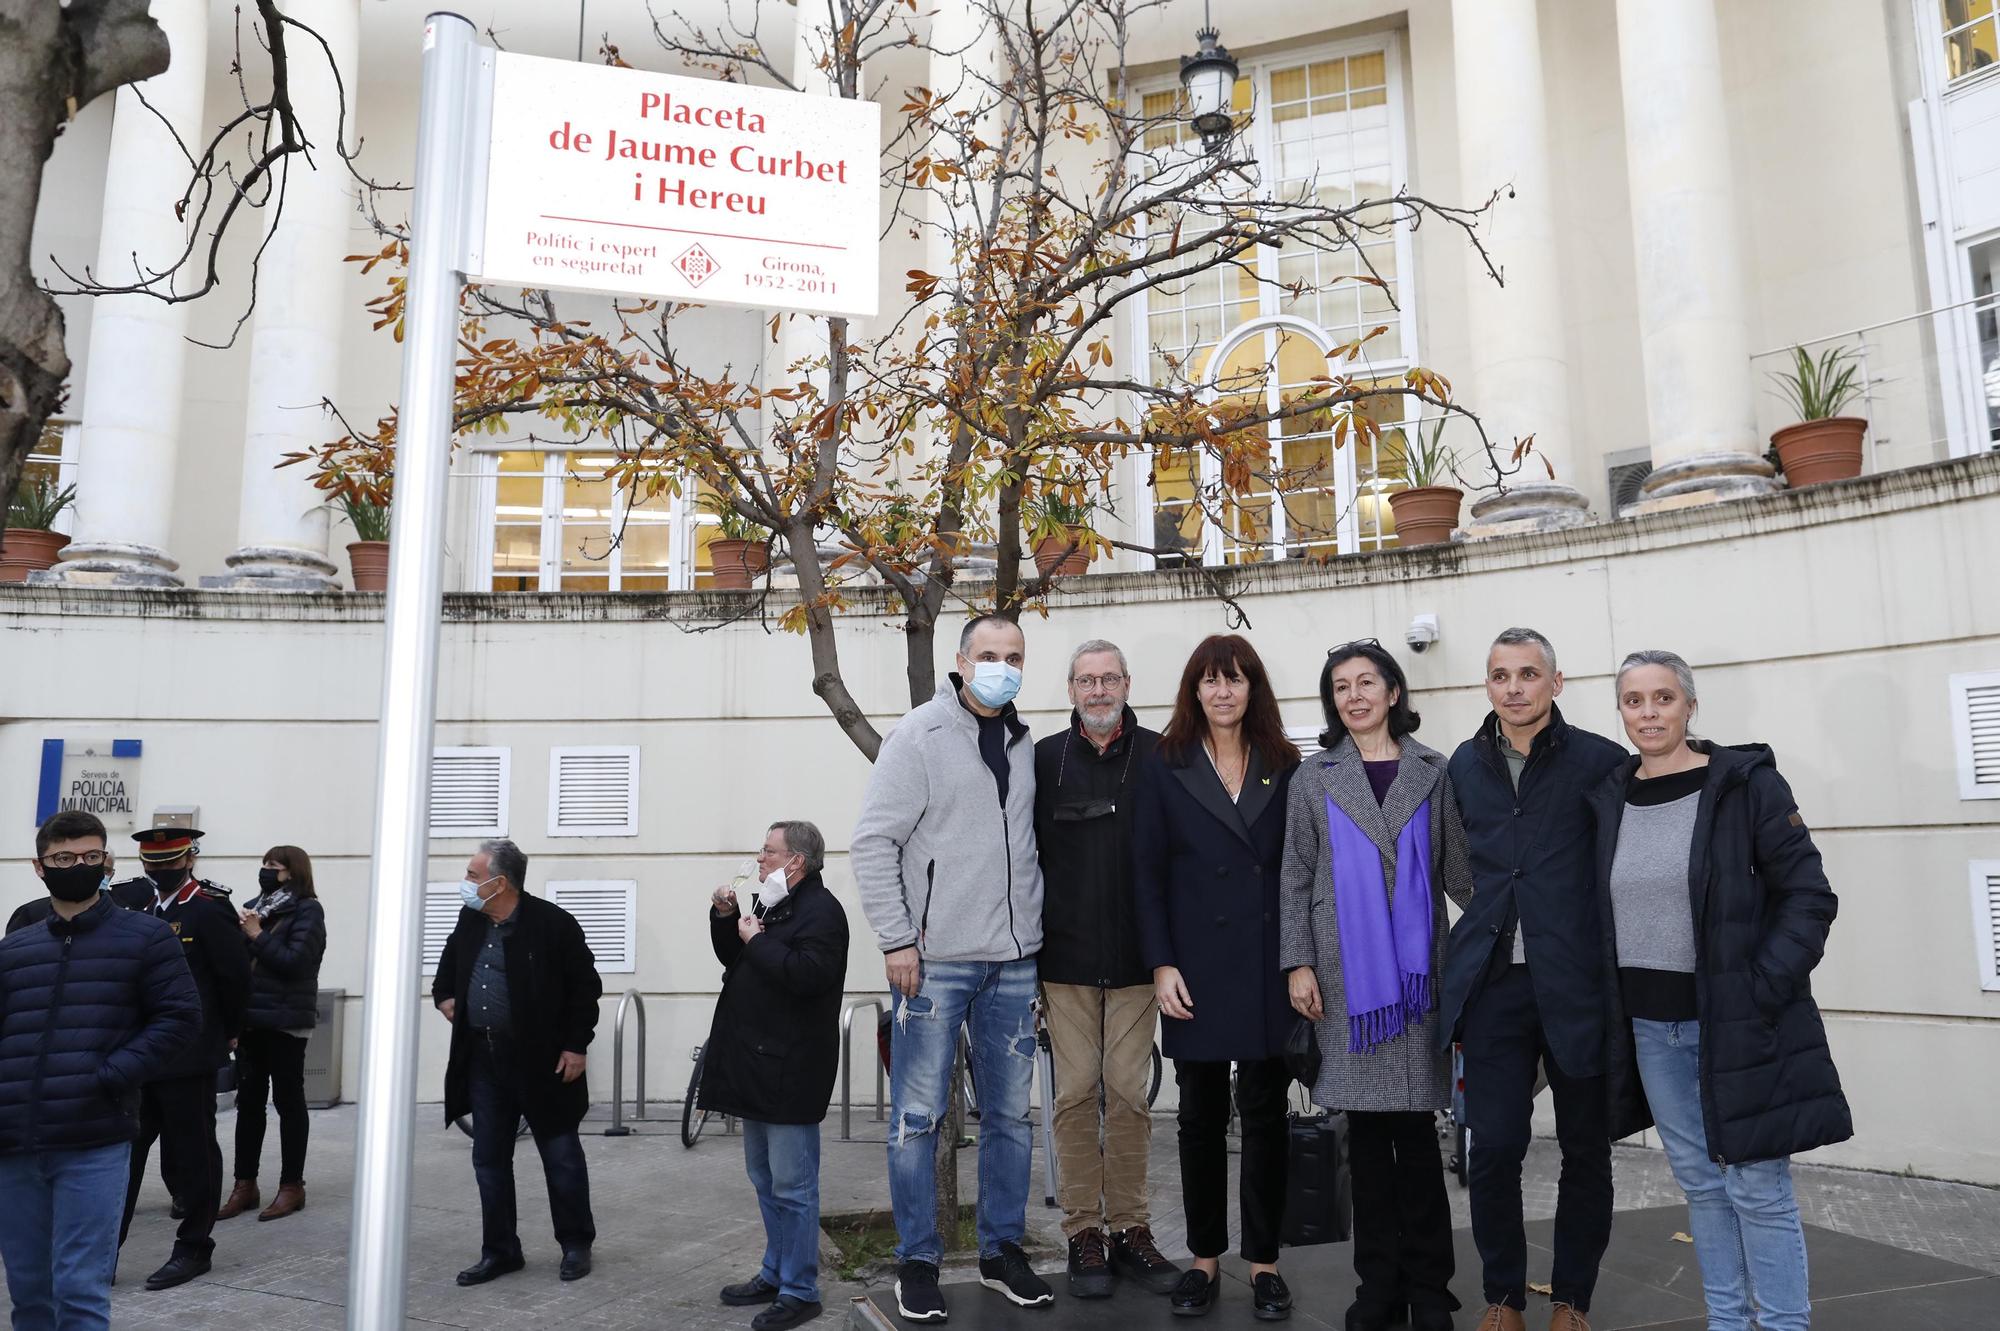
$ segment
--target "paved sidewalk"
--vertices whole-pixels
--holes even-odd
[[[521,1142],[517,1170],[527,1271],[475,1289],[460,1290],[452,1277],[479,1254],[479,1214],[467,1137],[441,1126],[437,1106],[420,1107],[409,1258],[409,1327],[560,1328],[570,1330],[746,1328],[751,1312],[718,1307],[714,1290],[753,1271],[764,1246],[753,1196],[743,1175],[740,1141],[713,1126],[692,1152],[678,1142],[679,1106],[662,1104],[632,1138],[606,1139],[602,1106],[584,1130],[599,1237],[593,1276],[569,1286],[559,1284],[543,1184],[531,1141]],[[355,1110],[349,1106],[314,1113],[305,1212],[267,1225],[247,1215],[218,1226],[214,1272],[181,1289],[147,1294],[140,1283],[169,1254],[173,1228],[157,1176],[148,1183],[122,1262],[112,1318],[117,1328],[252,1328],[268,1331],[344,1327]],[[2000,1190],[1802,1166],[1795,1171],[1804,1217],[1809,1223],[2000,1274]],[[887,1207],[883,1147],[877,1142],[839,1142],[837,1121],[829,1120],[823,1154],[823,1208],[829,1212]],[[1679,1204],[1663,1160],[1654,1152],[1622,1147],[1615,1157],[1620,1210]],[[1156,1227],[1164,1250],[1184,1254],[1171,1118],[1155,1120],[1153,1186]],[[1526,1169],[1529,1218],[1553,1215],[1556,1156],[1553,1143],[1537,1142]],[[1039,1173],[1029,1219],[1040,1237],[1055,1243],[1057,1213],[1042,1205]],[[827,1283],[828,1331],[842,1325],[834,1305],[862,1287]],[[1467,1224],[1464,1194],[1453,1185],[1454,1224]],[[962,1156],[967,1198],[973,1196],[972,1152]],[[226,1155],[234,1114],[223,1113],[219,1125]],[[857,1114],[856,1133],[882,1131],[865,1113]],[[275,1123],[265,1149],[276,1166]],[[1307,1252],[1288,1260],[1311,1264],[1318,1256]]]

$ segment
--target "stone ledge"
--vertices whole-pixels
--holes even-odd
[[[1487,539],[1280,564],[1115,573],[1083,577],[1058,583],[1050,602],[1072,607],[1211,599],[1220,588],[1233,597],[1409,582],[1611,557],[1844,523],[1925,508],[2000,498],[2000,451],[1799,489],[1656,511],[1583,526],[1491,536]],[[382,621],[384,597],[378,593],[271,593],[185,589],[48,587],[0,584],[0,617],[61,616],[368,623]],[[756,616],[753,593],[689,591],[654,593],[454,593],[444,596],[444,623],[559,623],[658,622],[694,626]],[[848,589],[848,618],[900,618],[899,604],[890,589],[872,586]],[[773,618],[796,601],[793,590],[773,589],[767,609]],[[976,592],[986,581],[965,578],[955,586]]]

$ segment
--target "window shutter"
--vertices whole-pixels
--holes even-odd
[[[1298,747],[1303,759],[1310,759],[1322,751],[1319,741],[1322,727],[1318,725],[1295,726],[1286,727],[1286,734]]]
[[[548,834],[552,837],[637,836],[639,748],[634,746],[554,747],[550,759]]]
[[[2000,993],[2000,860],[1971,861],[1970,880],[1975,939],[1982,990]]]
[[[2000,799],[2000,671],[1952,675],[1950,685],[1954,735],[1957,752],[1961,799]]]
[[[434,748],[431,767],[430,836],[448,838],[495,838],[508,836],[510,750],[504,747],[456,748]]]
[[[423,900],[421,947],[422,953],[422,970],[425,975],[435,975],[442,952],[463,907],[457,882],[426,882]]]
[[[636,882],[629,880],[580,880],[548,883],[548,899],[577,918],[601,973],[632,973],[636,971],[635,941],[636,925]]]

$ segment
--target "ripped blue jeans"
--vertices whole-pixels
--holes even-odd
[[[898,1232],[897,1261],[939,1262],[942,1250],[935,1204],[935,1136],[946,1117],[958,1032],[968,1025],[973,1077],[979,1108],[977,1235],[981,1257],[997,1256],[1002,1242],[1022,1244],[1033,1160],[1029,1102],[1035,1057],[1035,1026],[1032,1006],[1037,986],[1037,962],[1031,958],[1008,962],[923,962],[920,992],[913,998],[896,997],[892,1041],[892,1109],[888,1143],[889,1188]]]

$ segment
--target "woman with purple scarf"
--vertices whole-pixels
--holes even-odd
[[[1464,834],[1447,776],[1447,756],[1409,738],[1419,725],[1401,667],[1373,638],[1332,648],[1320,676],[1325,751],[1304,761],[1291,786],[1281,881],[1281,968],[1287,972],[1292,1007],[1316,1024],[1322,1059],[1314,1103],[1346,1112],[1349,1121],[1357,1298],[1346,1314],[1346,1331],[1381,1331],[1406,1321],[1416,1331],[1448,1331],[1458,1302],[1447,1288],[1454,1271],[1451,1223],[1433,1113],[1449,1104],[1450,1064],[1436,1048],[1437,990],[1448,926],[1445,898],[1465,907],[1473,891]]]

